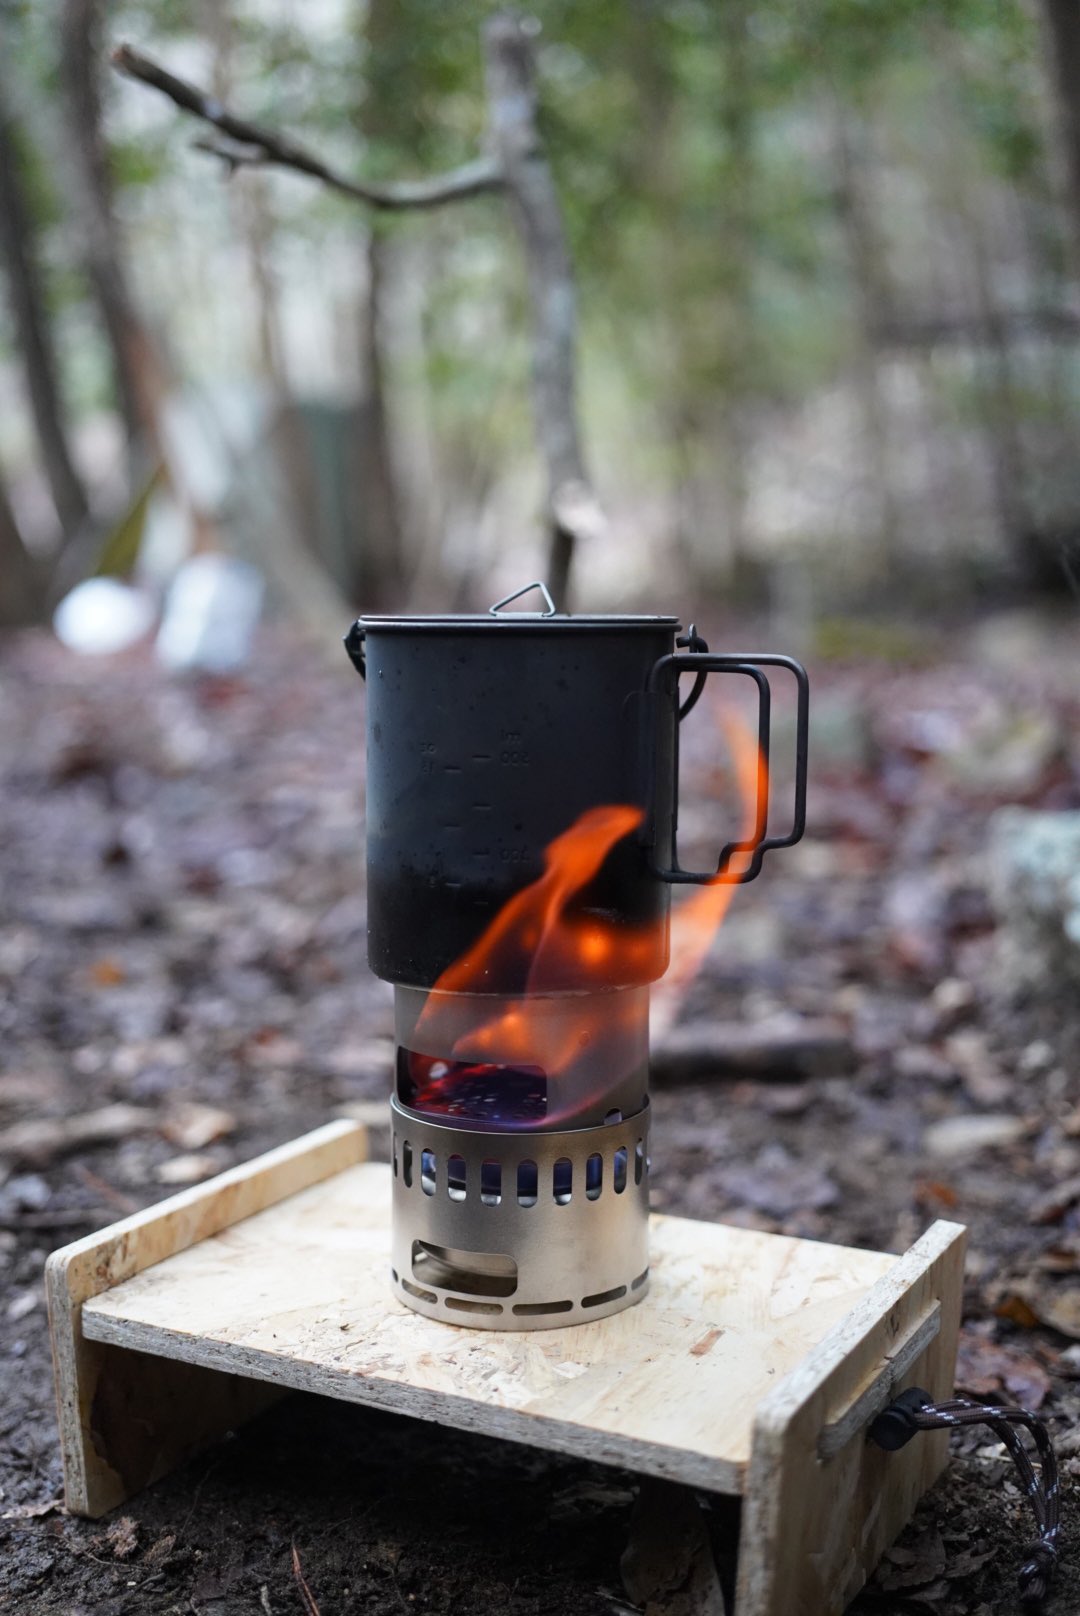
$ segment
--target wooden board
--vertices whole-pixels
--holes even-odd
[[[419,1317],[395,1299],[388,1281],[390,1168],[370,1163],[337,1175],[129,1280],[83,1307],[83,1333],[97,1341],[377,1406],[732,1493],[739,1492],[750,1452],[753,1411],[763,1396],[816,1346],[896,1260],[886,1256],[667,1217],[652,1220],[650,1294],[637,1306],[611,1318],[552,1332],[501,1335],[480,1333]]]
[[[88,1337],[83,1329],[83,1310],[90,1299],[270,1205],[366,1157],[366,1132],[354,1123],[334,1123],[54,1252],[45,1267],[67,1509],[96,1518],[264,1406],[276,1392],[233,1374],[212,1374],[187,1364],[118,1351]]]
[[[68,1508],[98,1515],[286,1388],[299,1388],[631,1468],[667,1480],[745,1496],[736,1616],[835,1616],[852,1596],[944,1461],[944,1441],[925,1437],[892,1456],[867,1446],[866,1425],[899,1388],[916,1382],[939,1396],[951,1389],[959,1311],[964,1230],[940,1222],[902,1258],[662,1216],[651,1219],[652,1284],[643,1302],[621,1314],[559,1331],[491,1335],[424,1318],[403,1307],[389,1285],[389,1168],[366,1162],[363,1129],[340,1123],[67,1248],[49,1260],[48,1280]]]
[[[866,1429],[875,1413],[907,1386],[918,1385],[938,1400],[952,1396],[961,1303],[966,1230],[940,1221],[906,1253],[828,1338],[762,1400],[755,1413],[752,1457],[744,1499],[737,1602],[737,1616],[838,1616],[861,1587],[947,1461],[948,1432],[922,1434],[897,1453],[887,1453],[866,1442]]]

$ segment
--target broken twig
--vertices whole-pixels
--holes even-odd
[[[320,1616],[319,1607],[303,1575],[299,1554],[294,1542],[291,1547],[293,1575],[304,1611],[306,1616]]]

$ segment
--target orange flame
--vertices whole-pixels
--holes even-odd
[[[569,981],[581,995],[596,994],[630,980],[646,981],[663,967],[665,941],[663,921],[635,928],[569,913],[572,901],[593,879],[617,842],[641,825],[643,810],[629,805],[604,805],[589,810],[546,847],[544,873],[505,904],[474,945],[441,974],[418,1021],[426,1039],[457,1061],[541,1067],[550,1078],[565,1074],[578,1059],[616,1052],[624,1035],[629,1039],[637,1009],[619,993],[605,995],[603,1003],[583,996],[578,1014],[553,1016],[543,1012],[535,997],[565,991]],[[732,900],[735,886],[716,882],[697,888],[674,906],[671,923],[671,963],[665,979],[653,989],[653,1030],[669,1025],[705,957]],[[752,733],[732,714],[720,713],[720,720],[733,754],[741,809],[740,840],[752,838],[759,792],[768,790],[765,768]],[[510,978],[523,984],[517,996],[499,999],[499,1009],[476,1025],[463,1016],[460,995],[485,995]]]
[[[566,1024],[539,1017],[530,1007],[530,997],[550,991],[571,979],[580,992],[599,991],[619,980],[618,960],[651,945],[641,931],[633,932],[596,920],[573,922],[566,913],[571,900],[593,879],[616,842],[640,825],[643,811],[632,806],[614,805],[591,808],[545,849],[545,873],[507,902],[476,943],[441,975],[419,1021],[428,1034],[437,1036],[440,1018],[449,1026],[452,1010],[440,1002],[438,994],[484,994],[492,981],[502,981],[518,966],[525,991],[507,1010],[455,1037],[450,1052],[460,1060],[538,1063],[551,1076],[563,1071],[591,1042],[591,1028],[583,1025],[568,1031]]]
[[[662,981],[656,985],[652,996],[650,1024],[654,1038],[672,1024],[692,982],[699,973],[738,887],[718,879],[695,889],[672,909],[670,964]],[[741,817],[739,839],[745,841],[753,839],[757,800],[768,802],[768,770],[753,734],[739,714],[720,708],[717,715],[733,756]],[[736,854],[731,866],[736,870],[742,867]]]
[[[608,930],[598,924],[580,933],[569,933],[564,914],[571,899],[596,875],[614,844],[642,823],[642,810],[628,806],[600,806],[589,810],[546,847],[544,875],[510,899],[475,944],[440,976],[435,989],[447,992],[483,992],[497,961],[503,977],[508,963],[520,959],[525,970],[526,992],[543,993],[567,955],[576,956],[582,989],[605,985],[603,968],[608,960],[613,941]]]

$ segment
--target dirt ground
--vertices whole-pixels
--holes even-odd
[[[638,1488],[633,1476],[355,1408],[294,1397],[99,1524],[63,1514],[41,1272],[49,1249],[387,1092],[390,991],[368,975],[364,954],[361,687],[279,633],[269,633],[243,679],[170,681],[143,656],[88,664],[31,635],[0,650],[0,1259],[5,1281],[0,1309],[0,1608],[27,1616],[447,1612],[566,1616],[637,1610],[620,1577]],[[834,628],[810,658],[817,710],[808,838],[739,896],[679,1020],[697,1053],[657,1061],[653,1199],[663,1210],[901,1251],[937,1215],[971,1225],[960,1385],[1037,1407],[1049,1418],[1065,1474],[1063,1566],[1048,1610],[1061,1616],[1080,1607],[1075,1485],[1080,1446],[1080,995],[1050,980],[1018,992],[992,893],[990,821],[1001,804],[1080,808],[1080,647],[1074,629],[1015,619],[875,639]],[[1014,1577],[1033,1526],[1009,1465],[986,1432],[956,1438],[954,1461],[850,1616],[1001,1616],[1018,1608]],[[789,1032],[794,1017],[832,1029],[820,1047],[731,1070],[730,1029]],[[707,721],[686,744],[687,829],[707,844],[715,779]],[[729,1566],[735,1528],[729,1506],[706,1501],[717,1563]]]

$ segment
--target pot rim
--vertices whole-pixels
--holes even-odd
[[[473,632],[493,631],[534,632],[589,630],[616,631],[682,627],[678,616],[634,614],[576,614],[503,613],[498,615],[484,614],[419,614],[414,616],[391,614],[364,615],[357,619],[357,624],[366,632],[399,632],[447,630]]]

